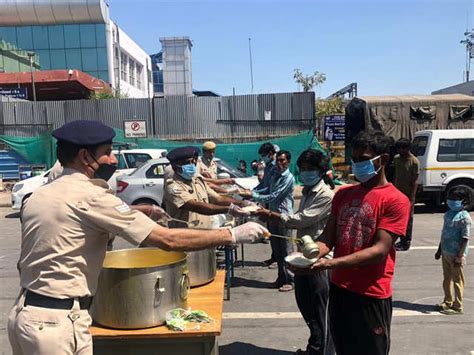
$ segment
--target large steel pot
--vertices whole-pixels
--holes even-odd
[[[215,248],[205,249],[205,250],[189,252],[187,253],[188,257],[189,274],[190,282],[191,287],[200,286],[206,284],[210,282],[215,279],[216,273],[216,252]]]
[[[123,329],[134,329],[151,327],[166,323],[166,312],[175,308],[185,308],[190,285],[189,280],[186,254],[181,252],[168,252],[154,248],[139,248],[114,251],[106,253],[103,267],[98,282],[98,286],[91,310],[92,317],[95,322],[107,327]]]

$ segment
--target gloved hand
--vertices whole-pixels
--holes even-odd
[[[250,214],[250,212],[246,212],[244,211],[238,206],[232,203],[231,203],[228,210],[228,214],[229,214],[234,217],[249,216]]]
[[[258,206],[257,203],[256,203],[252,201],[247,200],[243,200],[242,203],[242,204],[244,207],[251,206]]]
[[[153,205],[151,206],[151,210],[149,214],[149,218],[155,221],[161,220],[166,222],[171,220],[171,218],[169,214],[161,208],[159,206]]]
[[[247,244],[256,242],[259,240],[263,239],[264,234],[268,234],[270,232],[266,228],[259,224],[255,222],[248,222],[231,229],[232,239],[233,244],[242,243],[247,243]]]

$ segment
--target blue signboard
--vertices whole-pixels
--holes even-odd
[[[23,99],[26,100],[27,98],[27,88],[0,88],[0,95],[7,96],[19,99]]]
[[[345,141],[345,115],[330,115],[324,117],[324,141]]]

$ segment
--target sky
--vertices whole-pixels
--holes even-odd
[[[317,96],[324,98],[352,82],[358,83],[358,96],[380,95],[429,94],[434,90],[461,83],[465,66],[465,47],[459,43],[465,30],[473,28],[473,0],[408,0],[388,1],[384,0],[280,1],[262,0],[244,1],[210,0],[204,1],[108,0],[112,19],[149,53],[155,53],[162,49],[158,38],[169,36],[189,36],[193,42],[192,53],[193,88],[199,90],[212,90],[221,95],[231,95],[234,87],[237,95],[252,93],[249,54],[249,38],[251,38],[254,86],[253,93],[298,92],[298,87],[293,78],[293,71],[297,68],[307,75],[317,71],[325,73],[328,80],[316,90]]]

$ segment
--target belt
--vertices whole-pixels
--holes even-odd
[[[28,306],[28,305],[45,308],[58,309],[68,310],[73,308],[75,298],[61,299],[54,298],[47,296],[41,295],[31,291],[27,290],[26,292],[24,306]],[[92,297],[80,297],[78,299],[81,310],[88,310],[92,302]]]

